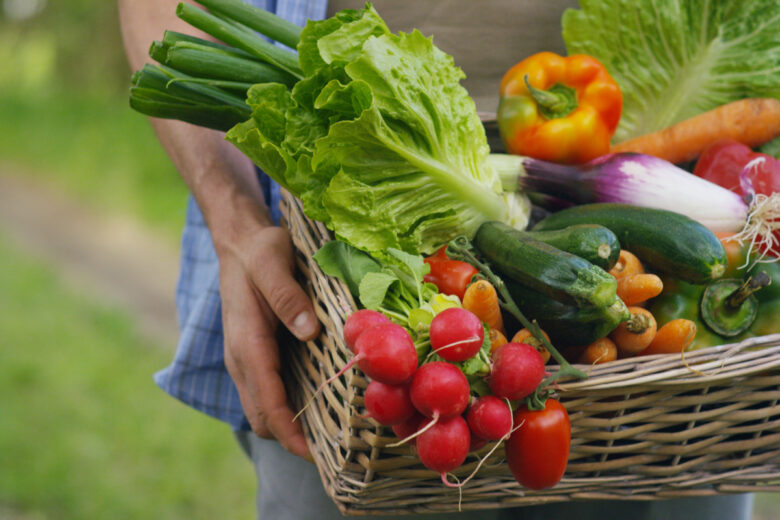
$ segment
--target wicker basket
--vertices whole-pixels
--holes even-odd
[[[571,416],[572,444],[566,475],[556,487],[542,491],[526,490],[514,481],[498,449],[460,493],[442,485],[439,475],[423,467],[409,446],[385,448],[396,440],[390,430],[365,417],[362,396],[368,381],[354,368],[325,388],[305,410],[303,425],[326,491],[344,514],[399,514],[454,511],[493,508],[573,500],[608,499],[644,500],[754,491],[780,491],[780,333],[689,353],[685,357],[666,355],[621,360],[593,367],[587,380],[563,385],[560,398]],[[298,263],[324,331],[315,341],[295,345],[289,354],[293,398],[298,408],[309,400],[320,383],[343,367],[352,355],[341,339],[345,316],[356,306],[343,283],[323,274],[311,255],[332,237],[325,227],[306,218],[298,200],[285,192],[283,210],[298,253]],[[473,453],[455,475],[466,477],[478,463]]]

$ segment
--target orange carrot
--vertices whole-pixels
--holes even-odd
[[[632,306],[628,308],[631,315],[629,320],[620,324],[609,336],[616,345],[621,354],[632,355],[646,349],[655,336],[657,329],[657,324],[653,315],[647,310],[641,307]]]
[[[490,350],[491,355],[496,350],[508,342],[507,339],[502,332],[492,328],[489,331],[489,337],[491,345]]]
[[[617,347],[613,341],[607,337],[603,337],[586,346],[578,360],[579,363],[588,364],[599,364],[617,360]]]
[[[644,302],[660,294],[663,289],[663,282],[656,274],[635,274],[623,277],[617,279],[617,296],[620,297],[627,306],[634,306]]]
[[[636,152],[655,156],[674,163],[682,163],[696,159],[707,146],[719,139],[733,139],[751,147],[756,147],[780,135],[780,100],[769,98],[748,98],[729,103],[677,123],[665,129],[628,140],[613,146],[609,152]]]
[[[732,232],[713,232],[721,242],[726,252],[728,263],[727,271],[723,276],[724,278],[739,277],[744,277],[746,271],[747,247],[732,238],[737,234]]]
[[[520,330],[513,336],[511,341],[517,343],[524,343],[533,346],[542,356],[544,363],[548,362],[551,356],[550,352],[547,349],[542,342],[537,339],[526,327]],[[546,332],[540,329],[543,336],[549,343],[550,340]]]
[[[645,272],[644,268],[640,260],[632,253],[626,250],[621,250],[618,261],[608,273],[612,274],[615,278],[619,278],[635,274],[644,274]]]
[[[688,348],[695,337],[697,330],[696,324],[693,321],[685,319],[676,319],[671,321],[659,328],[653,340],[647,348],[640,353],[642,355],[680,353]]]
[[[488,325],[491,329],[495,329],[504,333],[503,321],[496,291],[492,284],[486,280],[478,280],[468,286],[464,294],[462,306],[476,315],[480,320]]]

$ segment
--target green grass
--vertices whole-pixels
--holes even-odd
[[[59,89],[45,91],[13,89],[0,85],[0,161],[52,185],[98,210],[137,216],[140,220],[173,238],[177,237],[182,225],[187,189],[162,148],[146,118],[130,109],[126,98],[116,94]]]
[[[34,517],[59,519],[114,518],[163,518],[170,519],[253,518],[255,478],[250,464],[241,452],[227,426],[190,409],[167,396],[153,384],[152,374],[168,363],[171,354],[143,340],[135,331],[131,318],[76,293],[61,283],[53,271],[18,252],[0,235],[0,396],[0,511],[8,509]]]

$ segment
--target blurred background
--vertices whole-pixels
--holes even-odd
[[[178,403],[156,387],[151,375],[168,364],[175,348],[176,320],[173,297],[177,271],[178,235],[183,222],[186,189],[158,143],[146,119],[128,108],[127,95],[130,74],[122,50],[115,2],[102,0],[0,0],[0,519],[166,518],[171,519],[254,518],[254,473],[227,426]]]
[[[178,235],[183,222],[186,189],[161,148],[145,118],[128,109],[127,94],[130,74],[122,51],[115,2],[102,0],[0,0],[0,383],[0,519],[183,518],[253,518],[255,476],[226,426],[174,401],[155,386],[151,375],[168,364],[175,347],[176,321],[173,297],[177,268]],[[757,496],[755,519],[780,518],[780,497],[764,494]]]

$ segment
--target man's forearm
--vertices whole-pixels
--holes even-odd
[[[265,224],[271,224],[253,166],[250,161],[226,140],[223,133],[176,121],[151,118],[151,122],[161,142],[196,199],[217,242],[229,241],[232,235],[239,231],[236,226],[247,221],[245,212],[251,212],[256,218],[251,220]],[[204,36],[175,16],[175,9],[180,0],[118,0],[122,35],[130,67],[135,71],[149,61],[148,50],[153,40],[161,38],[165,29],[169,29]]]

